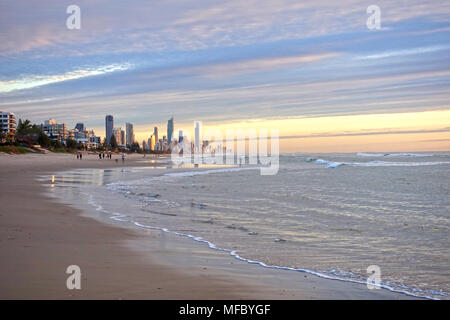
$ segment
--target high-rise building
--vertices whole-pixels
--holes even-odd
[[[171,148],[172,137],[174,129],[173,116],[172,118],[168,120],[167,133],[169,149]]]
[[[56,123],[55,119],[51,118],[52,119],[46,120],[43,122],[45,123],[40,125],[40,129],[46,133],[49,138],[53,140],[63,141],[68,138],[69,134],[69,133],[64,123],[60,123],[60,124]]]
[[[142,150],[144,150],[144,152],[147,148],[145,140],[143,140],[142,143]]]
[[[125,141],[126,143],[125,136],[125,131],[121,129],[120,130],[120,143],[119,143],[121,146],[125,146]]]
[[[113,116],[111,115],[107,115],[105,118],[105,130],[107,145],[110,145],[110,141],[111,137],[113,134],[114,123]]]
[[[131,123],[126,123],[126,144],[127,146],[131,146],[134,142],[134,135],[133,124]]]
[[[194,148],[195,152],[200,152],[201,150],[200,142],[201,128],[201,123],[198,121],[196,121],[195,124],[195,131],[194,144]]]
[[[155,140],[157,143],[158,139],[158,128],[156,127],[154,127],[154,131],[153,135],[155,136]]]
[[[69,138],[77,140],[80,139],[84,139],[88,138],[87,131],[84,125],[84,123],[77,123],[73,131],[71,130],[69,130]]]
[[[76,130],[78,130],[78,132],[84,132],[85,130],[85,128],[84,123],[77,123],[75,127]]]
[[[181,130],[179,130],[179,134],[178,143],[181,143],[183,140],[183,131]]]
[[[8,135],[10,136],[14,136],[16,132],[16,118],[14,113],[0,111],[0,132],[4,132]]]
[[[113,128],[113,134],[115,138],[117,145],[122,145],[122,132],[124,132],[120,129],[122,128]]]
[[[150,144],[149,142],[150,149],[151,151],[155,151],[155,146],[156,140],[155,142],[155,137],[153,134],[150,139]]]

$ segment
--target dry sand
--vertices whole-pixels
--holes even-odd
[[[408,299],[408,296],[383,290],[369,290],[363,285],[321,279],[312,275],[268,269],[235,260],[227,254],[209,250],[200,244],[171,235],[137,229],[131,229],[103,223],[82,214],[79,210],[57,202],[45,195],[45,187],[35,179],[38,175],[76,168],[100,168],[122,166],[121,160],[117,163],[113,160],[99,160],[96,155],[85,155],[81,161],[72,154],[50,154],[0,155],[0,257],[1,261],[0,276],[0,299]],[[80,265],[82,274],[81,290],[67,290],[66,285],[66,267],[73,264]],[[150,164],[136,162],[142,155],[127,156],[125,166],[141,166]]]

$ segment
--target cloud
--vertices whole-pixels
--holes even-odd
[[[45,75],[29,75],[25,77],[14,80],[0,82],[0,93],[7,93],[13,91],[33,88],[41,86],[65,81],[78,79],[125,70],[132,68],[132,64],[111,64],[85,69],[77,69],[63,74]]]
[[[283,69],[291,67],[297,67],[307,63],[315,62],[339,56],[341,54],[335,53],[325,53],[321,54],[304,55],[281,57],[272,57],[256,59],[251,59],[234,62],[225,62],[201,67],[193,68],[193,70],[198,71],[205,76],[210,78],[221,77],[227,77],[241,74],[245,74],[259,72],[265,72],[276,69]]]
[[[82,19],[81,30],[73,31],[66,29],[65,22],[67,15],[65,11],[67,3],[54,0],[40,1],[39,6],[31,6],[26,3],[18,2],[3,3],[0,12],[0,29],[9,31],[0,33],[0,51],[3,56],[26,54],[35,56],[50,55],[83,55],[104,54],[110,52],[134,52],[170,50],[192,50],[294,39],[304,39],[327,35],[348,34],[354,32],[367,31],[365,24],[367,17],[366,10],[367,4],[357,0],[343,0],[338,2],[330,0],[307,1],[289,0],[278,1],[262,0],[199,1],[191,2],[134,0],[125,3],[119,0],[103,1],[78,0],[77,5],[81,7]],[[391,29],[392,24],[419,18],[440,21],[448,21],[450,7],[446,2],[438,1],[424,3],[420,0],[411,0],[407,2],[397,2],[380,0],[376,3],[381,7],[383,29]]]
[[[375,54],[364,56],[360,56],[355,59],[378,59],[395,57],[400,56],[404,56],[420,54],[435,52],[445,50],[449,50],[450,46],[446,45],[438,45],[436,46],[420,47],[408,49],[391,51],[387,51]]]

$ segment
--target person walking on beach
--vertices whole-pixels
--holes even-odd
[[[105,157],[105,153],[102,153],[103,160]]]
[[[80,153],[80,160],[82,160],[82,153]]]
[[[79,153],[77,153],[77,159],[79,159]]]
[[[125,154],[122,154],[122,163],[124,163],[125,159]]]

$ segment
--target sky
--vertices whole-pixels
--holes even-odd
[[[12,1],[0,0],[0,110],[14,112],[19,117],[39,124],[51,117],[71,128],[80,121],[101,136],[105,135],[105,115],[113,114],[116,126],[125,129],[125,122],[133,122],[137,141],[147,139],[155,126],[165,133],[168,118],[174,117],[175,129],[193,130],[193,121],[203,121],[203,127],[232,128],[279,129],[281,152],[313,152],[408,151],[450,150],[450,1],[389,1],[321,0],[311,1],[271,0],[222,1],[206,0],[188,1],[108,0],[72,0]],[[75,4],[81,8],[81,29],[67,29],[67,6]],[[368,29],[366,22],[370,15],[366,11],[371,4],[380,7],[380,29]]]

